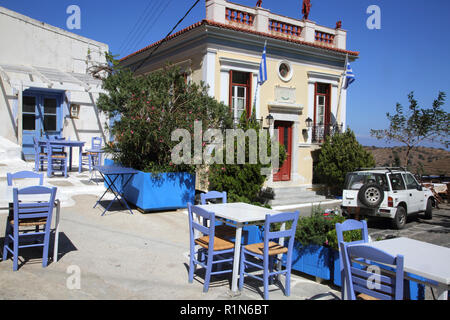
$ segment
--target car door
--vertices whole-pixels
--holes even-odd
[[[408,202],[409,200],[408,191],[405,184],[401,174],[399,173],[393,173],[389,174],[389,179],[394,199],[394,200],[395,207],[398,203],[403,202],[407,203],[408,208],[408,212],[410,211],[409,208]]]
[[[406,189],[407,189],[408,201],[408,207],[410,210],[408,209],[408,212],[417,212],[421,210],[423,210],[424,205],[424,201],[423,192],[419,190],[419,185],[412,174],[408,173],[403,173],[405,174],[402,174],[405,181]]]

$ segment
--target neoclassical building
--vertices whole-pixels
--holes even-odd
[[[272,204],[285,204],[299,202],[291,197],[282,200],[281,194],[297,194],[311,188],[313,184],[313,168],[317,151],[326,136],[346,128],[346,90],[343,86],[346,61],[351,62],[358,58],[358,52],[347,50],[346,45],[347,33],[338,21],[335,28],[326,27],[309,20],[300,20],[276,14],[262,7],[249,7],[223,0],[206,0],[206,18],[188,27],[121,59],[121,64],[134,70],[137,75],[157,70],[169,62],[180,66],[187,75],[189,81],[204,82],[209,86],[209,94],[229,106],[234,117],[239,117],[245,108],[249,112],[254,104],[256,116],[266,124],[266,119],[273,119],[272,128],[278,129],[280,142],[285,145],[288,156],[280,171],[267,180],[267,186],[272,187],[279,201]],[[261,57],[266,42],[267,62],[267,81],[256,90]],[[292,8],[296,13],[300,8]]]

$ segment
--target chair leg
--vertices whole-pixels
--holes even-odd
[[[286,274],[285,285],[285,296],[290,296],[290,289],[291,271],[291,266],[287,266]]]
[[[50,234],[50,226],[46,225],[45,228],[44,242],[44,246],[42,262],[42,267],[47,267],[48,263],[48,257]]]
[[[195,254],[192,250],[190,254],[190,258],[189,271],[188,282],[191,283],[193,282],[193,277],[195,270],[196,263],[195,265],[194,260],[194,256]]]
[[[13,271],[17,271],[18,269],[18,264],[19,242],[19,237],[17,233],[15,231],[14,235],[13,250]]]
[[[267,300],[268,300],[268,295],[269,297],[268,290],[269,274],[269,270],[268,266],[269,262],[267,259],[264,259],[263,264],[264,268],[263,272],[263,276],[264,294],[264,299]]]
[[[213,256],[208,253],[207,264],[206,264],[207,266],[205,276],[203,292],[205,292],[206,293],[208,291],[211,277],[212,264]]]

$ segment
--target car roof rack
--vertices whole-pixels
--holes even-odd
[[[389,170],[387,171],[392,172],[394,170],[401,171],[405,171],[406,173],[407,169],[404,167],[372,167],[370,168],[357,168],[356,171],[376,170]]]

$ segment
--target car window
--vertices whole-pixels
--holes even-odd
[[[390,174],[389,177],[392,187],[392,190],[404,190],[406,189],[401,174]]]
[[[417,189],[418,185],[419,186],[415,179],[414,178],[411,174],[404,174],[404,176],[406,184],[406,188],[409,189]]]
[[[371,183],[377,183],[383,190],[388,191],[388,186],[385,174],[366,172],[353,172],[348,174],[346,178],[345,189],[355,190],[359,190],[364,184]]]

